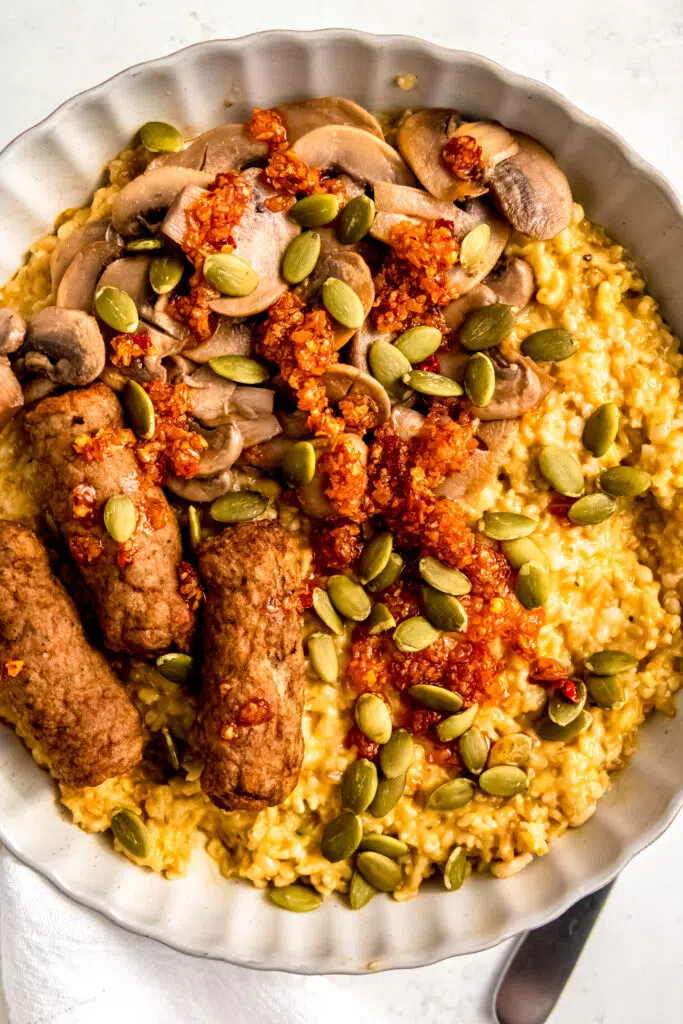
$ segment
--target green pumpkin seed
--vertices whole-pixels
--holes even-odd
[[[407,692],[412,699],[421,706],[431,710],[447,713],[454,713],[460,710],[464,702],[460,695],[441,686],[430,684],[417,684],[408,688]]]
[[[361,554],[359,562],[358,576],[362,583],[367,583],[375,579],[387,566],[393,547],[393,536],[389,531],[376,534],[365,546]]]
[[[651,479],[648,473],[636,467],[624,466],[618,466],[603,471],[599,476],[598,483],[602,491],[613,497],[637,497],[646,492],[650,487]]]
[[[408,845],[397,838],[381,833],[373,832],[369,832],[364,834],[359,847],[359,851],[369,851],[379,853],[392,859],[397,859],[408,854],[410,849]]]
[[[378,774],[375,765],[367,759],[363,758],[351,762],[344,771],[341,783],[341,798],[343,807],[358,814],[367,810],[376,795],[378,784]]]
[[[128,495],[118,494],[110,497],[104,506],[103,519],[105,527],[111,538],[117,543],[125,543],[133,536],[137,523],[137,516],[134,502]]]
[[[367,589],[374,593],[380,592],[389,588],[398,580],[404,565],[402,557],[397,552],[392,552],[384,570],[367,585]]]
[[[539,721],[535,726],[537,734],[542,740],[554,742],[562,741],[569,742],[589,727],[592,721],[592,715],[584,709],[572,722],[565,726],[559,726],[546,717]]]
[[[159,121],[149,121],[142,125],[139,131],[140,139],[143,145],[148,151],[168,153],[182,151],[184,144],[183,137],[179,130],[170,124]]]
[[[349,329],[358,330],[364,324],[365,314],[361,300],[354,290],[345,282],[338,278],[330,277],[324,283],[322,289],[322,297],[323,303],[329,314],[338,322]]]
[[[342,619],[334,608],[326,591],[321,588],[317,587],[313,589],[312,599],[313,607],[317,615],[330,630],[337,635],[342,635],[344,632],[344,625]]]
[[[364,851],[358,855],[356,863],[357,869],[366,880],[376,889],[383,892],[393,892],[399,885],[401,878],[401,868],[391,859],[379,853],[372,851]]]
[[[444,869],[444,882],[445,888],[449,891],[456,891],[463,885],[468,873],[468,863],[465,851],[462,847],[455,846],[449,856]]]
[[[151,286],[156,294],[163,295],[170,293],[180,282],[183,276],[185,268],[185,260],[175,256],[159,256],[151,260],[149,271],[149,278]]]
[[[190,546],[195,551],[201,542],[202,535],[200,515],[197,509],[193,504],[188,507],[188,522]]]
[[[337,682],[339,671],[337,652],[332,637],[326,633],[313,633],[308,640],[308,654],[311,666],[322,681],[329,684]]]
[[[406,773],[411,763],[414,750],[414,741],[410,733],[405,730],[401,729],[395,731],[387,742],[382,747],[380,751],[380,766],[385,777],[393,779]]]
[[[559,691],[555,691],[548,702],[547,713],[551,721],[560,726],[565,726],[571,723],[582,711],[586,702],[587,694],[586,684],[579,680],[576,684],[577,696],[577,701],[573,702],[565,698]]]
[[[538,457],[539,468],[543,477],[553,490],[562,495],[572,497],[578,497],[583,494],[585,487],[583,474],[579,462],[573,454],[555,445],[551,444],[542,447]]]
[[[431,793],[426,806],[430,809],[442,812],[459,809],[471,801],[475,794],[475,785],[471,780],[463,777],[458,777],[442,784]]]
[[[485,512],[482,518],[483,532],[489,538],[502,541],[513,540],[529,536],[536,528],[537,522],[529,517],[518,513],[506,512]]]
[[[231,297],[244,297],[253,293],[259,284],[259,278],[255,270],[244,260],[233,253],[217,253],[208,256],[204,261],[203,272],[207,282],[224,295]]]
[[[312,444],[305,440],[296,442],[285,454],[281,464],[283,475],[290,486],[297,488],[303,487],[311,482],[315,474],[316,454]]]
[[[528,776],[521,768],[515,765],[498,765],[485,770],[479,778],[480,788],[489,795],[506,798],[510,798],[525,790],[528,785]]]
[[[541,607],[547,602],[550,591],[548,573],[542,564],[532,561],[524,564],[519,570],[515,592],[518,599],[525,609],[530,610]]]
[[[292,285],[299,284],[309,276],[314,270],[319,258],[321,246],[320,235],[312,230],[301,234],[292,239],[285,251],[282,263],[282,276],[286,282]]]
[[[254,520],[260,518],[267,509],[269,502],[268,498],[256,491],[241,491],[239,492],[230,492],[216,499],[210,507],[210,515],[215,521],[228,524]]]
[[[363,588],[347,576],[341,575],[333,575],[328,580],[327,586],[328,594],[333,605],[340,614],[357,622],[364,621],[369,616],[371,609],[371,601]]]
[[[209,360],[209,365],[214,372],[224,378],[244,385],[259,385],[268,380],[270,375],[268,368],[262,363],[248,357],[237,355],[226,355]]]
[[[129,380],[126,385],[123,395],[123,402],[127,416],[133,430],[138,437],[147,440],[151,439],[155,430],[155,412],[153,404],[147,392],[137,381]]]
[[[515,325],[516,313],[514,307],[499,302],[474,310],[465,320],[459,332],[459,341],[464,348],[470,351],[480,351],[500,345],[510,333]]]
[[[596,492],[592,494],[588,494],[574,502],[568,510],[567,514],[570,521],[578,525],[594,525],[604,522],[613,515],[617,507],[616,501],[608,495]]]
[[[450,716],[437,725],[436,731],[439,739],[443,742],[450,742],[462,736],[466,731],[472,727],[477,716],[479,708],[478,704],[474,703],[463,711]]]
[[[557,362],[565,360],[574,354],[579,346],[569,332],[563,329],[545,329],[532,333],[521,343],[521,353],[536,362]]]
[[[464,382],[465,394],[476,407],[484,407],[489,404],[494,394],[496,381],[494,367],[490,358],[483,352],[477,352],[469,359],[465,369]]]
[[[405,653],[411,653],[423,650],[439,638],[439,631],[433,627],[427,619],[421,616],[412,616],[402,621],[395,629],[393,635],[394,642],[399,650]]]
[[[422,606],[427,619],[436,629],[451,632],[464,631],[467,627],[468,617],[464,607],[457,597],[433,589],[429,587],[422,587],[421,592]]]
[[[361,819],[355,814],[349,811],[343,811],[340,815],[328,823],[322,835],[320,847],[322,856],[332,864],[346,859],[352,855],[358,847],[362,837],[363,831]]]
[[[278,908],[297,913],[305,913],[316,910],[322,905],[322,896],[304,885],[292,884],[281,888],[268,888],[268,896],[271,902]]]
[[[403,375],[402,380],[407,386],[422,394],[441,397],[456,397],[463,394],[463,387],[456,381],[437,373],[426,371],[414,370]]]
[[[156,251],[163,248],[163,241],[155,237],[146,238],[133,239],[125,243],[124,251],[130,253]]]
[[[406,775],[401,775],[391,779],[384,777],[379,780],[376,794],[368,808],[368,813],[375,818],[382,818],[391,812],[403,795],[406,783]]]
[[[339,200],[336,195],[323,193],[306,196],[294,204],[289,212],[289,217],[302,227],[308,228],[319,227],[327,224],[336,218],[339,212]]]
[[[378,602],[373,605],[370,615],[367,620],[368,632],[371,635],[378,635],[396,627],[396,621],[386,605],[380,602]]]
[[[535,541],[529,537],[526,537],[502,542],[501,547],[508,561],[513,569],[518,569],[527,562],[534,561],[544,565],[546,561],[542,551]]]
[[[372,226],[375,216],[375,205],[372,199],[364,195],[359,195],[350,200],[342,209],[337,226],[337,238],[343,245],[352,245],[358,243],[368,232]]]
[[[471,584],[468,578],[460,571],[445,564],[437,559],[430,556],[420,558],[419,567],[420,575],[430,587],[445,594],[456,596],[462,596],[471,592]]]
[[[392,723],[390,710],[381,698],[375,694],[369,693],[363,693],[357,698],[354,710],[354,719],[362,733],[371,741],[380,744],[386,743],[392,735]]]
[[[459,738],[459,749],[462,760],[467,770],[473,774],[480,774],[486,766],[489,750],[489,741],[477,726],[473,726]]]
[[[359,871],[354,871],[352,875],[349,887],[349,900],[351,908],[355,910],[360,909],[366,905],[377,894],[378,890],[363,878]]]
[[[489,224],[482,223],[473,228],[462,240],[460,252],[460,263],[466,274],[471,275],[480,264],[486,253],[490,241],[491,233]]]
[[[128,809],[120,809],[113,814],[110,824],[111,830],[121,846],[128,852],[138,858],[146,858],[150,852],[150,843],[147,828],[139,815]]]
[[[174,771],[180,770],[180,761],[177,748],[173,737],[168,728],[164,726],[161,731],[164,742],[164,746],[167,759],[170,766]]]
[[[161,675],[170,681],[180,684],[186,684],[191,680],[193,669],[193,660],[191,656],[187,654],[179,652],[171,652],[159,656],[156,660],[156,666]]]
[[[443,338],[439,330],[430,326],[420,326],[411,328],[404,332],[395,340],[394,345],[408,360],[412,364],[420,363],[436,352],[442,344]]]
[[[134,300],[123,290],[110,286],[105,286],[96,291],[94,303],[96,313],[101,320],[118,333],[134,333],[139,325],[138,311]]]
[[[387,391],[396,397],[403,397],[405,390],[401,383],[403,376],[411,371],[411,363],[395,345],[381,339],[375,341],[370,347],[368,357],[369,368],[371,373]]]
[[[582,436],[583,446],[596,457],[602,457],[609,449],[614,442],[618,433],[619,425],[619,411],[616,405],[612,403],[606,403],[596,408],[586,420]]]
[[[516,733],[501,738],[492,746],[488,760],[489,767],[504,764],[523,766],[528,762],[533,749],[533,741],[526,733]]]
[[[613,676],[602,676],[588,672],[585,677],[586,687],[591,698],[600,708],[612,709],[623,704],[625,697],[624,688],[617,678]]]
[[[611,676],[634,669],[638,664],[638,658],[624,651],[613,649],[607,649],[594,653],[585,659],[585,665],[590,672],[602,676]]]

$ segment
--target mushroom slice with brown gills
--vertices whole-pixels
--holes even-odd
[[[502,254],[509,237],[509,226],[493,209],[485,200],[475,198],[466,202],[462,208],[456,208],[455,233],[457,239],[460,244],[465,236],[476,226],[485,223],[489,226],[490,234],[486,250],[481,260],[473,269],[472,273],[467,273],[459,262],[447,272],[448,281],[456,298],[465,294],[477,285],[490,273]]]
[[[253,268],[259,279],[256,289],[248,296],[236,298],[222,297],[211,302],[210,306],[213,311],[222,315],[239,318],[254,315],[265,310],[287,291],[287,285],[280,275],[280,268],[284,252],[290,241],[300,233],[301,228],[290,219],[284,211],[270,211],[264,202],[278,193],[260,178],[260,171],[255,167],[244,172],[243,178],[251,185],[251,194],[246,210],[233,232],[236,245],[234,253]]]
[[[177,496],[192,503],[202,503],[212,501],[234,488],[234,477],[232,471],[228,469],[216,475],[205,478],[194,477],[190,479],[176,476],[169,476],[165,483],[165,487]]]
[[[51,291],[55,295],[61,280],[69,265],[78,252],[91,242],[107,240],[111,231],[111,222],[107,219],[90,220],[80,227],[75,229],[65,238],[58,237],[57,243],[51,254],[50,259]]]
[[[240,355],[247,356],[251,355],[253,342],[253,325],[247,322],[225,317],[221,317],[213,334],[205,341],[197,345],[183,348],[184,355],[198,363],[205,363],[212,359],[227,355]]]
[[[25,371],[48,377],[55,384],[82,387],[91,383],[99,376],[105,365],[105,344],[96,320],[82,311],[48,306],[33,316],[28,322],[26,338],[22,354]]]
[[[326,280],[331,277],[340,279],[350,287],[360,299],[365,317],[369,314],[373,304],[375,295],[372,275],[367,264],[360,254],[347,249],[341,248],[320,256],[312,274],[296,289],[297,295],[308,304],[318,296]],[[347,328],[335,321],[334,326],[334,345],[338,351],[355,333],[353,328]]]
[[[191,427],[192,431],[201,435],[208,442],[208,448],[204,450],[200,457],[197,477],[210,477],[231,468],[242,452],[243,446],[243,438],[239,428],[232,421],[220,426],[208,429],[203,427],[198,423],[193,423]]]
[[[9,355],[15,352],[20,348],[24,341],[26,330],[26,324],[24,318],[16,311],[10,307],[1,307],[0,312],[0,355]]]
[[[59,307],[79,309],[87,313],[92,313],[95,292],[100,278],[106,267],[121,255],[121,247],[115,242],[103,240],[89,243],[76,254],[65,271],[57,291],[56,304]]]
[[[473,495],[485,485],[496,472],[510,450],[518,431],[518,423],[514,420],[496,420],[480,424],[475,435],[481,446],[473,451],[469,461],[464,469],[446,478],[435,492],[437,496],[458,499]]]
[[[533,270],[527,261],[517,257],[503,257],[485,279],[484,284],[495,293],[495,301],[516,307],[520,310],[524,309],[531,301],[534,295],[536,286]]]
[[[215,175],[186,167],[161,166],[146,171],[128,183],[114,198],[112,205],[112,222],[115,229],[124,235],[138,235],[148,228],[150,222],[162,219],[156,215],[161,211],[165,211],[184,187],[191,184],[206,187],[213,181]]]
[[[24,396],[19,382],[12,370],[7,356],[0,355],[0,429],[1,431],[24,404]]]
[[[211,129],[192,140],[184,150],[154,158],[147,167],[150,171],[160,166],[171,166],[188,168],[208,172],[213,176],[219,173],[238,172],[251,165],[265,161],[268,154],[267,143],[253,139],[245,124],[231,123]]]
[[[546,379],[542,380],[536,367],[532,362],[519,354],[511,361],[498,349],[493,349],[487,353],[494,366],[495,382],[493,397],[486,407],[471,407],[472,414],[484,421],[517,419],[536,406],[547,394],[549,387]]]
[[[208,190],[196,185],[186,185],[175,198],[166,213],[159,229],[159,234],[173,242],[177,245],[181,246],[187,230],[186,211],[190,205],[208,194]]]
[[[339,169],[357,181],[367,182],[373,185],[378,182],[390,182],[407,185],[415,185],[415,179],[398,152],[381,139],[362,129],[345,125],[327,125],[315,129],[299,138],[292,148],[293,152],[310,166],[318,167],[322,170]]]
[[[298,102],[281,104],[275,109],[282,115],[290,145],[306,134],[318,128],[330,125],[345,125],[354,127],[370,133],[380,139],[385,139],[381,126],[375,117],[354,101],[343,97],[321,97]]]
[[[446,323],[450,330],[454,331],[459,328],[468,314],[474,310],[484,306],[493,304],[499,300],[495,292],[484,283],[478,283],[471,289],[449,303],[442,311]]]
[[[114,260],[107,265],[97,283],[97,290],[106,286],[113,287],[125,292],[133,299],[140,315],[150,311],[153,292],[149,279],[149,271],[152,257],[148,255],[124,256]]]
[[[385,389],[375,378],[351,365],[337,363],[329,367],[323,374],[321,379],[325,387],[327,399],[333,407],[347,396],[363,396],[370,400],[369,407],[373,414],[373,420],[367,429],[376,429],[389,419],[391,412],[391,402]]]
[[[497,206],[516,230],[532,238],[543,240],[552,238],[568,226],[571,220],[573,201],[570,187],[566,177],[546,148],[531,137],[521,134],[514,134],[520,150],[517,154],[499,164],[490,179],[490,188]]]

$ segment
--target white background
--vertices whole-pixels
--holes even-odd
[[[683,185],[683,6],[679,0],[478,0],[348,0],[334,4],[324,0],[298,0],[290,6],[270,0],[196,0],[184,4],[176,0],[89,0],[88,4],[71,0],[3,0],[0,16],[0,147],[73,94],[131,65],[207,38],[235,36],[268,28],[354,27],[377,32],[415,34],[442,44],[480,52],[520,72],[551,84],[588,112],[611,125],[681,189]],[[682,816],[661,840],[637,859],[622,875],[552,1020],[553,1024],[672,1024],[683,1019],[683,886],[680,882],[683,826]],[[383,1018],[402,1024],[419,1020],[432,1024],[486,1024],[491,1020],[489,1008],[492,985],[510,949],[509,944],[496,950],[418,970],[335,981]],[[671,268],[683,283],[683,268]]]

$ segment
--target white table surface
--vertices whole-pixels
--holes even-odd
[[[0,25],[0,147],[67,98],[126,67],[204,39],[235,36],[268,28],[354,27],[377,32],[415,34],[442,44],[480,52],[518,71],[553,85],[585,110],[613,126],[679,187],[683,188],[683,9],[680,0],[481,0],[346,0],[335,5],[327,0],[298,0],[291,8],[271,0],[241,4],[216,0],[116,0],[106,4],[99,0],[3,0]],[[664,837],[644,853],[623,873],[552,1019],[553,1024],[668,1024],[683,1020],[683,979],[681,948],[683,929],[683,887],[680,883],[683,819],[681,815]],[[508,943],[494,950],[421,969],[371,977],[338,979],[338,983],[398,1024],[421,1020],[429,1024],[489,1024],[491,988],[512,946]]]

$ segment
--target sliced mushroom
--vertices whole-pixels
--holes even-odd
[[[362,129],[345,125],[325,125],[303,135],[292,147],[293,152],[311,166],[319,167],[323,170],[339,169],[357,181],[367,182],[373,185],[378,182],[390,182],[406,185],[415,185],[414,177],[399,154],[383,140]]]
[[[349,362],[355,367],[365,373],[369,373],[368,354],[370,348],[375,340],[383,340],[391,342],[396,335],[392,333],[383,333],[372,327],[367,320],[354,336],[349,347],[348,354]]]
[[[453,220],[455,212],[452,201],[436,199],[428,192],[421,189],[384,182],[376,184],[374,191],[374,198],[377,211],[387,213],[398,213],[426,219],[440,219]]]
[[[436,491],[437,496],[458,499],[473,495],[485,485],[495,473],[512,447],[518,430],[518,423],[514,420],[499,420],[480,424],[476,434],[481,446],[474,450],[468,463],[464,469],[446,478]]]
[[[99,378],[114,390],[122,390],[129,378],[140,383],[146,383],[156,380],[166,382],[168,376],[167,369],[162,360],[179,353],[183,346],[183,342],[147,324],[141,323],[139,329],[139,333],[145,333],[150,339],[155,352],[142,357],[135,357],[128,367],[120,367],[107,364]]]
[[[63,276],[56,294],[56,306],[67,308],[78,309],[91,314],[97,285],[104,269],[121,255],[121,247],[113,241],[102,240],[88,243],[72,259]]]
[[[156,214],[167,209],[182,189],[189,184],[207,187],[213,180],[216,175],[186,167],[159,166],[140,175],[128,183],[114,198],[112,205],[112,222],[115,229],[125,235],[138,235]]]
[[[482,223],[488,224],[490,231],[489,241],[485,254],[471,273],[467,273],[459,262],[447,272],[449,283],[456,297],[463,295],[470,291],[487,276],[500,258],[509,237],[509,225],[499,217],[488,203],[481,199],[473,199],[466,202],[454,220],[456,237],[459,242],[475,227]]]
[[[173,354],[165,359],[165,367],[167,371],[167,379],[168,383],[186,383],[191,374],[197,369],[197,364],[185,358],[185,355]]]
[[[189,479],[176,476],[171,476],[166,480],[165,485],[176,496],[193,503],[202,503],[212,501],[233,489],[234,477],[232,471],[228,469],[214,476],[205,478],[194,477]]]
[[[351,395],[365,396],[369,399],[374,416],[373,422],[367,429],[375,429],[388,420],[391,413],[391,402],[385,389],[375,378],[351,365],[338,363],[331,366],[326,370],[321,379],[325,386],[326,395],[331,405],[336,405],[344,398]]]
[[[480,419],[485,421],[515,419],[520,417],[539,403],[546,393],[535,366],[531,361],[519,356],[513,361],[507,359],[500,350],[493,349],[488,354],[494,365],[496,383],[493,396],[489,404],[484,407],[472,407],[472,413]]]
[[[170,206],[162,222],[159,233],[178,245],[182,244],[187,229],[186,216],[187,207],[203,196],[208,194],[207,190],[196,185],[186,185],[176,197]]]
[[[23,343],[26,331],[26,324],[23,317],[11,307],[1,307],[0,312],[0,355],[10,355],[19,349]]]
[[[518,145],[512,134],[501,125],[495,122],[465,122],[458,126],[451,137],[473,139],[480,151],[475,177],[470,179],[459,179],[460,191],[456,199],[461,200],[483,194],[486,189],[486,184],[495,168],[501,162],[515,155],[518,150]],[[458,180],[456,175],[451,174],[451,178]]]
[[[391,414],[391,425],[401,440],[408,442],[418,436],[424,426],[425,418],[422,414],[406,405],[402,403],[398,403],[394,405]]]
[[[254,420],[273,414],[274,392],[269,388],[239,386],[215,373],[209,365],[203,365],[185,381],[191,389],[190,411],[193,417],[208,427],[218,426],[238,417]]]
[[[260,179],[260,172],[254,168],[245,171],[243,177],[248,181],[252,190],[248,206],[234,232],[236,244],[235,254],[247,262],[257,273],[259,280],[257,287],[250,295],[240,298],[222,297],[210,303],[212,311],[223,315],[233,317],[245,317],[264,311],[288,289],[280,274],[280,268],[284,251],[291,240],[299,234],[301,229],[282,211],[271,211],[265,205],[265,200],[275,195],[275,190]]]
[[[236,418],[242,418],[246,420],[257,420],[273,413],[275,395],[274,391],[267,387],[241,386],[237,385],[233,393],[231,401],[231,408]]]
[[[280,435],[261,443],[258,454],[258,468],[268,471],[271,471],[279,467],[287,451],[296,443],[294,439]]]
[[[1,431],[24,404],[24,397],[21,386],[10,366],[8,356],[0,356],[0,429]]]
[[[171,316],[167,311],[171,295],[165,294],[157,297],[153,306],[147,303],[139,308],[139,312],[144,319],[158,326],[166,333],[186,343],[191,339],[191,332],[187,325]]]
[[[115,287],[125,292],[133,299],[140,315],[151,310],[150,304],[154,295],[149,278],[149,271],[152,257],[148,255],[125,256],[114,260],[108,264],[97,282],[97,289],[107,286]]]
[[[237,123],[224,125],[211,129],[191,141],[185,149],[179,152],[158,157],[151,161],[148,169],[154,169],[160,166],[171,166],[188,168],[210,172],[213,177],[219,173],[238,172],[249,166],[265,160],[268,154],[268,148],[266,143],[254,139],[249,132],[246,125]]]
[[[253,335],[253,325],[226,317],[222,317],[211,337],[206,341],[195,346],[183,349],[184,355],[198,363],[205,363],[212,359],[227,355],[241,355],[248,356],[252,353]]]
[[[90,220],[80,227],[75,229],[65,238],[59,238],[50,258],[51,287],[52,295],[56,293],[62,278],[72,260],[80,250],[91,242],[108,240],[111,225],[109,220],[105,219]]]
[[[54,383],[78,387],[88,385],[98,377],[105,365],[105,344],[96,320],[82,311],[48,306],[33,316],[28,323],[23,355],[23,366],[26,371],[48,377]]]
[[[442,311],[447,325],[453,332],[458,329],[468,314],[474,310],[503,300],[499,300],[495,292],[485,284],[481,283],[476,285],[470,290],[448,304]]]
[[[231,468],[242,452],[243,446],[243,438],[239,428],[232,421],[215,428],[207,429],[196,423],[192,424],[192,430],[202,436],[208,442],[208,449],[204,450],[199,461],[198,476],[203,477],[213,476]]]
[[[499,164],[491,177],[490,184],[492,194],[497,206],[517,231],[536,239],[550,239],[569,225],[571,220],[573,200],[570,187],[566,177],[548,151],[535,140],[525,135],[516,133],[515,138],[520,149],[517,154]]]
[[[55,390],[57,385],[45,377],[34,377],[22,382],[22,386],[24,405],[28,406],[41,400]]]
[[[271,414],[266,414],[253,418],[245,418],[236,415],[233,419],[234,424],[239,428],[243,439],[243,448],[247,449],[255,445],[267,442],[280,435],[282,431],[281,425],[275,416]]]
[[[308,303],[317,296],[326,280],[330,277],[340,278],[357,294],[361,301],[365,317],[367,317],[374,301],[374,286],[371,272],[367,264],[360,254],[344,248],[340,248],[320,256],[313,272],[296,290],[297,294]],[[355,333],[353,328],[347,328],[335,322],[334,331],[334,344],[338,351]]]
[[[288,140],[292,144],[304,135],[320,127],[331,125],[347,125],[363,130],[383,140],[385,136],[377,119],[366,110],[352,100],[341,97],[322,97],[299,102],[282,104],[275,109],[284,117]]]
[[[504,257],[494,268],[485,279],[484,284],[495,293],[495,301],[514,306],[521,310],[525,308],[533,298],[536,286],[533,270],[525,260],[517,257]]]

